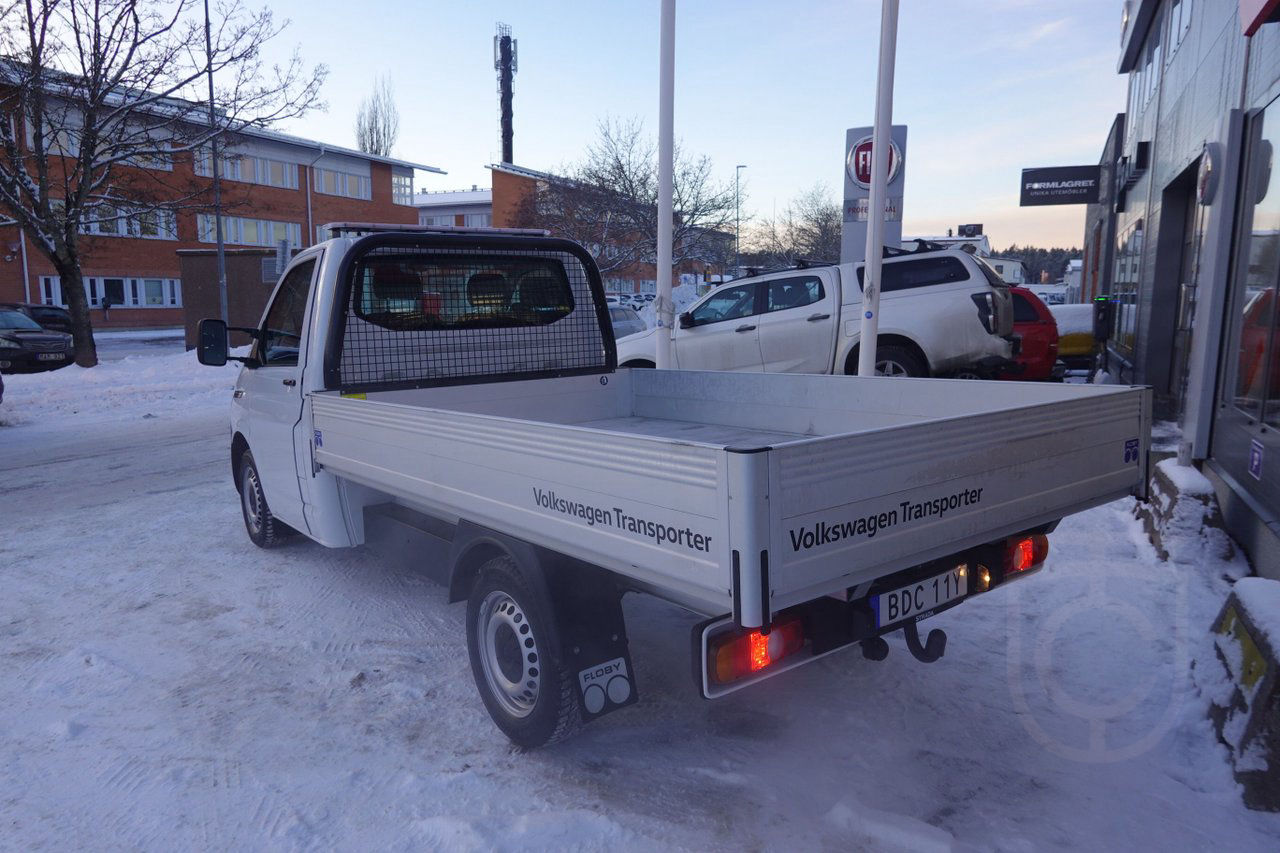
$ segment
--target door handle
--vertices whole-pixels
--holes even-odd
[[[807,322],[815,322],[830,319],[831,314],[827,313],[823,313],[821,314],[816,314],[812,315],[807,318]]]
[[[290,387],[296,386],[296,380],[291,378],[281,380],[283,384]]]
[[[736,328],[734,331],[740,333],[747,332],[757,329],[756,325],[749,325],[743,325]]]

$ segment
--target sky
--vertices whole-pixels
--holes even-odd
[[[354,146],[354,113],[380,73],[389,77],[395,88],[402,126],[394,155],[447,170],[447,176],[418,172],[418,189],[441,190],[489,186],[488,164],[501,159],[492,39],[497,21],[511,25],[520,64],[514,82],[514,163],[548,172],[580,159],[606,117],[640,118],[650,133],[657,131],[659,1],[553,0],[534,2],[443,2],[274,0],[271,9],[292,22],[272,50],[300,49],[306,61],[328,65],[327,107],[281,129],[334,144]],[[1124,108],[1126,79],[1116,73],[1120,33],[1120,0],[904,0],[899,21],[893,121],[908,125],[903,234],[941,234],[961,223],[982,222],[995,248],[1017,244],[1079,246],[1083,239],[1084,206],[1018,208],[1021,168],[1097,163],[1111,122]],[[722,180],[732,183],[737,163],[748,166],[741,172],[743,220],[772,216],[803,191],[823,182],[837,201],[842,193],[844,129],[873,123],[880,0],[788,0],[786,4],[756,0],[677,0],[675,132],[687,151],[709,156]]]

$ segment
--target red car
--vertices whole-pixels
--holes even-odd
[[[1014,333],[1022,338],[1021,349],[1015,359],[1023,368],[1021,372],[1002,373],[998,378],[1024,381],[1037,381],[1051,378],[1058,358],[1059,336],[1056,322],[1052,314],[1042,301],[1030,290],[1020,287],[1011,287],[1014,312]]]

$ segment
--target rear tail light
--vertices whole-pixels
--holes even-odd
[[[1007,542],[1005,560],[1005,576],[1029,570],[1042,564],[1048,556],[1049,548],[1047,535],[1036,534],[1011,538]]]
[[[767,635],[756,629],[748,632],[729,631],[711,640],[708,647],[709,671],[714,681],[719,684],[727,684],[758,672],[801,650],[804,644],[803,622],[798,618],[775,626]]]

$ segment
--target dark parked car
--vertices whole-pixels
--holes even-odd
[[[7,309],[0,309],[0,371],[10,373],[56,369],[72,363],[73,359],[72,337],[68,334],[45,330],[24,313]]]
[[[8,303],[0,302],[0,310],[13,310],[28,316],[44,329],[57,332],[72,333],[71,317],[68,310],[59,306],[25,303]]]

